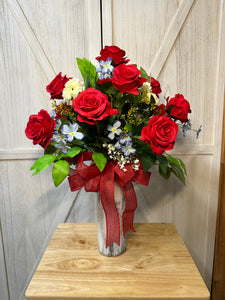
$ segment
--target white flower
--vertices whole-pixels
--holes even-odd
[[[79,93],[83,91],[83,84],[78,80],[80,79],[73,78],[66,82],[65,87],[63,91],[63,98],[68,101],[77,97]]]
[[[107,130],[111,132],[108,135],[108,136],[112,141],[115,137],[115,134],[119,135],[122,131],[122,130],[118,128],[121,126],[121,122],[117,120],[113,125],[114,126],[109,125],[107,126]]]
[[[79,140],[83,139],[84,136],[83,133],[77,132],[78,128],[79,128],[77,123],[74,123],[69,125],[63,125],[62,129],[62,133],[66,135],[67,136],[67,140],[70,142],[72,141],[74,137]]]

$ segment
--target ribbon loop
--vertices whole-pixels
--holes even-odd
[[[124,167],[128,170],[125,172],[121,170],[118,164],[111,161],[107,163],[102,173],[93,162],[89,165],[84,164],[84,161],[93,161],[92,156],[93,152],[86,151],[80,155],[76,165],[76,169],[70,169],[68,178],[71,190],[72,191],[76,191],[83,187],[85,187],[86,192],[100,192],[101,203],[106,217],[106,248],[112,243],[114,242],[120,245],[120,221],[114,198],[114,182],[116,181],[120,186],[124,194],[126,203],[122,218],[123,230],[124,237],[128,230],[135,231],[133,225],[134,213],[137,207],[137,201],[135,192],[133,186],[132,181],[144,185],[148,185],[151,173],[149,172],[145,172],[141,164],[138,171],[134,171],[132,167],[128,164]]]

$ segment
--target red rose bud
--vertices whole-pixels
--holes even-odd
[[[53,135],[54,130],[55,126],[55,122],[50,116],[46,110],[42,110],[37,114],[39,115],[31,115],[27,124],[27,126],[25,130],[25,133],[28,138],[33,140],[34,145],[38,144],[44,148],[45,150],[46,148],[50,142]]]
[[[159,104],[161,105],[157,106],[154,112],[154,115],[163,116],[167,113],[166,112],[165,108],[166,108],[164,104]]]
[[[150,146],[153,152],[154,152],[158,155],[162,155],[164,151],[173,149],[178,130],[178,125],[172,120],[167,116],[153,116],[149,121],[147,127],[143,127],[141,134],[141,140],[145,142],[146,144],[150,144]]]
[[[126,54],[125,51],[116,46],[106,46],[101,50],[100,54],[101,55],[95,58],[99,61],[101,60],[105,61],[110,57],[115,62],[115,66],[116,66],[122,63],[126,63],[130,61],[130,60],[125,57]]]
[[[188,113],[191,113],[190,105],[188,101],[186,100],[182,94],[176,94],[174,98],[171,98],[168,102],[167,107],[166,105],[167,110],[170,110],[170,116],[181,121],[183,123],[188,121],[188,116],[187,118]]]
[[[118,113],[118,110],[116,109],[111,108],[111,104],[108,100],[107,96],[98,90],[92,88],[88,88],[88,89],[80,93],[76,98],[72,100],[72,103],[74,107],[74,109],[78,114],[78,121],[80,122],[84,122],[93,125],[97,123],[97,122],[105,119],[110,116],[114,115]]]
[[[63,90],[67,81],[72,78],[68,78],[65,74],[62,78],[61,73],[61,71],[51,82],[50,84],[46,86],[46,91],[51,94],[51,98],[49,99],[60,99],[64,98],[62,96]]]
[[[151,79],[151,84],[152,92],[157,95],[161,93],[162,92],[159,81],[155,80],[152,76]]]
[[[142,86],[144,82],[148,81],[147,80],[146,78],[140,77],[141,71],[137,69],[134,65],[127,65],[121,64],[123,65],[120,65],[114,69],[112,83],[114,87],[122,93],[130,93],[136,95],[140,94],[138,88]]]

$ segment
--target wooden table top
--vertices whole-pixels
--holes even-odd
[[[105,257],[98,253],[97,238],[97,224],[76,224],[67,223],[65,224],[60,224],[48,246],[26,292],[26,300],[42,300],[53,299],[57,300],[88,299],[111,299],[130,299],[173,300],[198,299],[205,300],[210,298],[209,293],[200,274],[174,225],[169,223],[139,223],[135,224],[136,233],[129,232],[127,246],[127,251],[122,255],[115,257]]]

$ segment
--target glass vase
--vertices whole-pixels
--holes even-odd
[[[123,231],[122,217],[125,207],[125,198],[122,190],[119,185],[115,182],[114,185],[114,197],[119,217],[120,223],[120,246],[114,242],[106,248],[106,220],[104,211],[102,206],[100,197],[100,193],[98,193],[97,210],[98,235],[98,247],[99,253],[100,253],[105,256],[112,257],[120,255],[126,251],[127,243],[126,235],[124,238]]]

